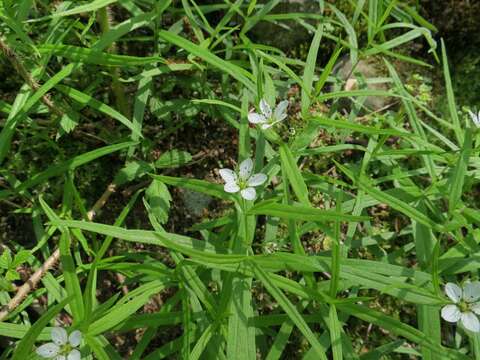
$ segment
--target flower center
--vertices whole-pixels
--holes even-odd
[[[463,300],[462,299],[458,305],[461,312],[466,312],[470,311],[470,304],[466,302]]]
[[[60,354],[67,356],[74,348],[68,343],[66,344],[61,346],[60,349]]]
[[[237,184],[240,188],[242,190],[248,187],[248,183],[246,179],[239,178],[237,182]]]

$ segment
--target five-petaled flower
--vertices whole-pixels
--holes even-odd
[[[218,170],[225,183],[224,190],[229,193],[236,193],[240,191],[242,197],[247,200],[254,200],[256,197],[256,191],[253,187],[261,185],[267,180],[267,176],[261,173],[253,174],[252,176],[253,166],[253,161],[250,159],[246,159],[240,163],[239,169],[238,173],[230,169],[225,168]]]
[[[261,113],[252,112],[248,114],[248,119],[250,123],[255,124],[261,124],[261,128],[265,130],[271,127],[277,123],[283,121],[287,117],[287,113],[288,101],[286,100],[280,102],[273,111],[271,107],[268,104],[265,99],[262,99],[259,104]]]
[[[447,283],[445,286],[445,294],[451,299],[453,303],[445,306],[441,309],[441,315],[446,321],[455,323],[460,320],[464,327],[468,330],[475,332],[480,332],[480,322],[476,314],[480,314],[480,293],[480,284],[479,280],[474,282],[466,282],[463,289],[453,283]]]
[[[480,128],[480,112],[479,110],[477,114],[469,110],[469,114],[473,122],[476,126],[478,128]]]
[[[80,344],[82,339],[82,334],[79,330],[73,331],[68,337],[66,329],[60,327],[54,327],[51,331],[51,338],[53,342],[45,344],[36,349],[37,354],[45,358],[60,360],[81,360],[81,355],[80,351],[76,349]]]

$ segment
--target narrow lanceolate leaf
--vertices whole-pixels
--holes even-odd
[[[316,221],[320,222],[331,221],[351,221],[355,222],[368,220],[370,218],[366,216],[356,216],[345,214],[339,212],[319,209],[308,206],[295,205],[281,204],[269,200],[259,203],[249,210],[249,214],[265,215],[274,216],[282,218],[303,221]]]
[[[326,350],[320,343],[316,336],[312,331],[302,316],[296,308],[271,279],[269,275],[261,267],[254,263],[251,263],[252,268],[255,275],[262,283],[267,290],[275,299],[291,320],[305,337],[313,348],[314,348],[317,355],[321,360],[328,360],[325,354]]]
[[[402,213],[408,217],[415,220],[420,223],[427,226],[432,229],[439,231],[443,231],[443,227],[433,219],[401,200],[378,189],[377,189],[361,180],[357,180],[357,185],[363,190],[371,196],[377,200],[383,203],[387,204],[396,210]]]
[[[252,81],[253,77],[249,72],[238,66],[232,63],[222,59],[206,49],[187,40],[186,39],[168,31],[160,30],[157,35],[164,40],[182,48],[192,54],[201,58],[208,63],[227,73],[247,87],[250,91],[254,92],[256,91],[256,87]]]
[[[55,55],[63,57],[73,62],[102,65],[107,66],[133,66],[144,65],[161,61],[163,60],[159,57],[142,57],[112,54],[111,54],[82,47],[60,44],[45,44],[38,47],[41,54]]]
[[[292,188],[299,201],[304,205],[309,206],[310,204],[308,193],[308,189],[303,178],[301,173],[296,163],[296,161],[290,149],[286,143],[282,143],[279,149],[280,158],[282,166],[289,179]]]
[[[102,8],[113,3],[117,2],[117,0],[95,0],[91,2],[83,5],[78,6],[72,9],[67,10],[58,12],[50,16],[50,17],[54,18],[67,16],[79,14],[94,11]]]
[[[329,311],[329,322],[330,338],[331,346],[333,354],[333,360],[343,360],[343,355],[341,335],[341,325],[338,317],[336,308],[334,304],[331,304]]]
[[[306,114],[310,104],[310,98],[312,91],[313,78],[315,71],[315,67],[320,43],[323,32],[323,25],[321,22],[318,26],[310,47],[303,76],[303,80],[304,86],[301,93],[301,108],[302,114]]]
[[[463,145],[457,161],[449,180],[449,213],[451,214],[456,208],[461,198],[463,192],[463,188],[472,146],[472,132],[470,128],[466,128],[465,132]]]
[[[149,301],[150,297],[164,289],[168,282],[157,280],[143,285],[139,288],[135,289],[137,295],[132,298],[133,294],[129,294],[124,298],[119,300],[116,306],[112,308],[112,310],[104,316],[90,325],[88,332],[89,335],[97,335],[109,330],[133,314]]]
[[[366,134],[377,135],[384,135],[406,137],[412,137],[413,135],[407,132],[390,129],[380,129],[371,127],[348,121],[342,120],[335,120],[327,118],[319,117],[310,117],[309,120],[319,125],[328,127],[332,127],[340,129],[344,129]]]
[[[447,55],[445,45],[442,38],[441,42],[442,52],[442,59],[444,76],[447,95],[448,107],[453,126],[454,132],[457,140],[457,144],[461,145],[463,141],[460,122],[458,117],[453,89],[450,73]]]
[[[138,128],[134,126],[132,122],[119,112],[111,107],[87,94],[73,88],[66,86],[60,85],[56,88],[74,100],[83,105],[88,106],[118,121],[130,129],[134,133],[138,135],[139,137],[143,137]]]
[[[15,190],[19,192],[26,190],[38,184],[43,183],[50,178],[56,176],[64,174],[67,171],[74,169],[98,158],[128,147],[134,144],[132,141],[123,143],[107,146],[79,155],[57,165],[53,165],[43,172],[38,173],[19,185]]]
[[[166,184],[183,188],[202,193],[222,199],[227,200],[235,200],[235,198],[232,194],[224,192],[223,186],[205,181],[196,179],[184,178],[180,178],[161,175],[151,175],[152,177],[161,181]]]
[[[236,276],[233,280],[232,289],[232,295],[229,320],[228,325],[227,352],[227,358],[234,360],[256,360],[255,330],[249,322],[249,320],[253,316],[251,288],[251,279]]]

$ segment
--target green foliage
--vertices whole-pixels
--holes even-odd
[[[280,0],[223,2],[111,0],[49,2],[4,0],[0,5],[1,73],[9,76],[2,86],[0,133],[0,306],[0,335],[7,346],[0,359],[40,359],[33,351],[49,338],[51,327],[61,325],[83,333],[80,350],[84,359],[164,359],[368,359],[418,357],[426,359],[464,359],[480,357],[480,337],[461,324],[449,325],[440,317],[440,309],[451,302],[441,291],[446,282],[478,281],[480,232],[477,193],[480,137],[476,125],[457,109],[455,80],[443,41],[438,48],[433,33],[437,30],[409,2],[376,0],[350,2],[318,1],[290,12]],[[267,129],[251,121],[253,112],[266,113],[261,99],[272,105],[288,99],[287,118]],[[279,34],[302,29],[310,40],[286,50],[261,34],[265,26]],[[418,68],[427,66],[442,73],[445,86],[443,113],[434,108],[436,92],[430,79]],[[224,169],[237,169],[245,159],[253,159],[248,176],[234,177]],[[189,211],[187,201],[192,191],[204,197],[200,211]],[[407,49],[413,44],[421,44],[432,54],[420,59]],[[385,100],[385,108],[372,109],[367,105],[372,98]],[[347,58],[352,66],[341,79],[339,69]],[[19,297],[13,297],[25,280],[29,288]],[[368,68],[372,59],[382,70]]]

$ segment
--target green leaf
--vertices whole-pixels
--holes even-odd
[[[223,71],[227,73],[247,87],[250,91],[254,92],[256,91],[256,87],[252,81],[254,78],[249,72],[240,67],[222,59],[202,47],[195,44],[171,32],[160,30],[157,35],[164,40],[182,48],[192,54],[201,58],[205,61]]]
[[[215,197],[226,200],[236,201],[236,197],[233,195],[224,191],[223,186],[216,184],[207,182],[202,180],[185,178],[180,178],[161,175],[151,175],[154,179],[158,179],[166,184],[179,187],[206,194]]]
[[[36,174],[15,188],[15,191],[20,192],[24,191],[38,184],[46,182],[49,178],[61,175],[78,167],[88,163],[98,158],[128,147],[134,144],[133,142],[126,142],[103,147],[77,156],[57,165],[53,165],[44,171]]]
[[[118,301],[111,311],[101,318],[91,324],[88,329],[88,335],[97,335],[109,330],[129,317],[149,301],[151,296],[159,292],[166,287],[167,283],[166,281],[156,280],[142,285]]]
[[[255,330],[249,324],[249,320],[253,315],[251,288],[251,279],[238,277],[233,278],[230,313],[228,324],[227,351],[227,358],[237,360],[256,360]]]
[[[297,165],[292,153],[287,144],[282,143],[279,149],[279,153],[282,166],[289,179],[292,188],[299,201],[304,205],[311,205],[308,197],[308,189],[306,185],[299,169]]]
[[[327,360],[326,354],[326,349],[321,345],[317,338],[296,308],[290,301],[272,281],[269,276],[261,267],[254,263],[251,263],[252,268],[255,275],[262,283],[267,290],[275,299],[291,320],[298,328],[315,350],[320,359]]]
[[[309,120],[318,124],[318,125],[337,128],[341,129],[345,129],[357,132],[373,135],[384,135],[406,137],[412,137],[413,135],[407,132],[390,129],[380,129],[371,127],[348,121],[342,120],[335,120],[327,118],[319,117],[310,117]]]
[[[89,12],[94,11],[105,7],[106,6],[111,4],[117,2],[117,0],[95,0],[91,2],[90,3],[78,6],[72,9],[63,11],[57,12],[50,16],[46,17],[47,18],[55,18],[68,16]]]
[[[456,209],[459,202],[463,193],[463,188],[464,184],[471,152],[472,148],[472,132],[470,128],[466,128],[465,132],[463,146],[456,162],[456,164],[450,176],[449,181],[449,185],[448,208],[450,215]]]
[[[58,85],[56,88],[71,98],[79,103],[90,107],[118,121],[124,125],[128,128],[134,133],[141,138],[144,136],[140,133],[138,128],[134,126],[132,122],[119,112],[109,106],[78,90],[68,86]]]
[[[163,62],[163,59],[159,57],[140,57],[123,55],[111,54],[93,49],[61,44],[43,44],[38,47],[40,53],[43,54],[58,56],[65,58],[73,62],[102,65],[107,66],[135,66],[144,65],[152,63]]]
[[[307,56],[306,65],[304,70],[303,79],[304,86],[301,93],[301,111],[303,115],[307,114],[310,103],[310,96],[312,92],[313,77],[315,72],[315,67],[317,59],[318,51],[323,32],[323,25],[321,22],[318,26],[313,39],[310,45],[310,48]]]
[[[126,164],[116,175],[113,182],[117,185],[120,186],[132,181],[145,175],[149,172],[153,170],[153,167],[149,164],[143,161],[131,161]]]
[[[172,168],[181,166],[186,164],[192,161],[192,157],[191,154],[185,151],[175,150],[171,150],[166,152],[165,152],[156,160],[154,164],[156,168]]]
[[[147,189],[145,193],[145,198],[149,206],[148,211],[152,213],[160,224],[166,223],[168,219],[168,215],[170,207],[170,203],[172,199],[167,187],[164,183],[157,179],[154,179]]]
[[[316,221],[320,222],[333,221],[350,221],[354,222],[367,220],[370,218],[366,216],[354,216],[334,211],[317,209],[310,206],[290,205],[277,203],[271,200],[268,200],[263,202],[257,203],[254,207],[249,210],[249,214],[264,215],[274,216],[277,217],[302,221]]]

